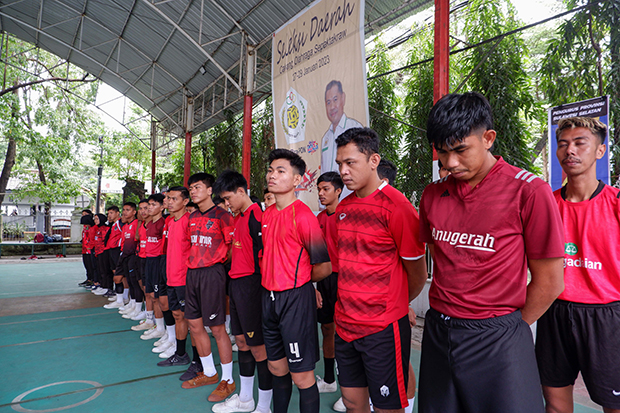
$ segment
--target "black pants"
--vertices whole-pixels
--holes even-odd
[[[94,280],[94,274],[93,261],[91,255],[92,254],[82,254],[83,262],[86,272],[86,276],[87,280],[92,281]]]

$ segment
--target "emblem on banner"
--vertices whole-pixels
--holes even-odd
[[[307,102],[295,89],[290,88],[288,92],[284,103],[280,111],[280,116],[282,125],[286,138],[287,144],[291,145],[305,140],[305,129],[307,117]]]

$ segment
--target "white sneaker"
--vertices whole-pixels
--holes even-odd
[[[169,341],[167,331],[162,337],[153,344],[156,347],[160,346]]]
[[[108,289],[104,288],[98,288],[95,290],[93,290],[93,294],[98,295],[102,295],[106,293],[107,293]]]
[[[318,375],[316,375],[316,383],[320,394],[321,393],[329,393],[336,392],[338,387],[336,380],[332,383],[327,383]]]
[[[144,319],[137,325],[130,328],[134,331],[139,331],[148,330],[154,327],[154,323],[150,320]]]
[[[121,307],[122,305],[123,304],[117,301],[113,301],[115,302],[112,302],[103,306],[103,308],[110,309],[117,309]]]
[[[94,286],[94,288],[92,288],[90,292],[94,294],[96,294],[94,293],[102,288],[99,286]]]
[[[124,313],[122,314],[122,318],[129,319],[131,319],[136,316],[141,312],[139,308],[135,307],[134,308],[134,309],[129,312]]]
[[[117,299],[116,295],[114,295],[107,298],[109,299],[107,300],[112,301],[116,301]]]
[[[140,311],[142,312],[138,312],[135,316],[131,317],[131,320],[136,321],[145,320],[147,317],[147,313],[144,311]],[[151,323],[153,323],[152,321]]]
[[[346,412],[346,408],[343,401],[342,397],[340,397],[335,403],[333,406],[333,410],[339,412]]]
[[[134,307],[135,307],[134,303],[128,302],[130,303],[125,303],[124,305],[119,308],[119,313],[124,314],[133,311]]]
[[[155,326],[143,333],[140,337],[143,340],[149,340],[153,339],[160,338],[165,334],[165,330],[161,331],[157,330],[156,326]]]
[[[234,394],[223,402],[216,404],[211,408],[214,413],[222,413],[245,412],[251,412],[254,410],[255,406],[254,400],[252,399],[246,402],[241,401],[238,394]]]
[[[166,359],[167,359],[176,353],[176,343],[173,343],[168,349],[163,352],[159,354],[159,358]]]
[[[165,341],[164,343],[159,346],[155,347],[152,348],[152,352],[157,354],[162,353],[169,349],[174,344],[169,341]]]

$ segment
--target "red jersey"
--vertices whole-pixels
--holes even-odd
[[[337,224],[337,216],[335,212],[331,215],[327,213],[327,210],[323,210],[318,214],[317,218],[325,238],[330,259],[331,258],[332,272],[336,273],[338,272],[337,233],[336,222]]]
[[[145,222],[141,221],[139,225],[138,232],[139,242],[138,253],[138,257],[142,258],[146,258],[146,251],[147,239]]]
[[[173,219],[173,215],[169,215],[165,217],[165,221],[163,231],[164,242],[162,252],[163,256],[167,254],[167,244],[168,238],[167,236],[169,228],[169,224]]]
[[[453,317],[469,319],[481,319],[506,315],[525,306],[527,281],[527,259],[540,259],[560,257],[564,256],[564,239],[561,219],[549,185],[531,173],[508,164],[499,156],[497,161],[483,180],[473,189],[467,182],[456,180],[450,175],[427,186],[423,193],[420,206],[420,239],[434,245],[434,256],[433,279],[429,293],[430,306],[441,313]]]
[[[243,212],[237,215],[234,219],[235,226],[233,236],[231,269],[228,274],[232,278],[239,278],[253,274],[260,273],[259,253],[261,252],[262,248],[261,229],[262,211],[258,203],[254,203]]]
[[[100,226],[95,226],[97,230],[95,234],[94,241],[95,255],[100,255],[105,249],[105,238],[110,228],[106,225],[102,225]]]
[[[91,228],[87,225],[84,225],[82,233],[82,254],[90,254],[91,252],[89,248],[89,228]]]
[[[163,218],[161,218],[156,221],[149,222],[146,226],[146,257],[157,257],[163,255],[163,243],[164,245],[163,230],[165,223]]]
[[[234,230],[234,225],[232,216],[221,208],[214,206],[203,213],[199,209],[193,212],[189,218],[189,231],[191,246],[188,258],[188,267],[193,269],[213,266],[214,264],[226,262],[229,246],[232,242],[232,234]]]
[[[620,300],[620,251],[618,247],[620,236],[620,191],[601,182],[590,200],[579,202],[565,202],[565,187],[554,192],[563,222],[566,243],[565,245],[564,274],[565,288],[558,298],[567,301],[590,304],[605,304]]]
[[[87,250],[92,251],[95,247],[95,237],[99,229],[98,225],[94,225],[89,228],[88,233],[89,234],[88,239]]]
[[[330,261],[326,244],[317,219],[309,207],[300,200],[296,201],[279,212],[275,204],[271,206],[263,213],[262,224],[263,251],[262,268],[262,284],[268,291],[282,291],[300,287],[310,281],[313,265]]]
[[[117,248],[121,246],[122,234],[122,225],[119,219],[111,225],[109,235],[105,244],[105,249]]]
[[[135,219],[129,223],[127,223],[122,226],[121,249],[123,255],[128,255],[135,254],[137,246],[136,243],[135,236],[138,224],[138,221]]]
[[[186,213],[176,221],[172,215],[168,223],[166,238],[166,248],[167,258],[166,263],[167,285],[172,286],[183,286],[186,284],[187,262],[190,246],[190,240],[188,228],[189,217],[190,213]]]
[[[353,193],[340,202],[334,215],[337,216],[337,242],[339,266],[338,281],[338,299],[336,303],[334,317],[338,336],[349,342],[383,330],[390,324],[407,315],[409,302],[408,295],[408,275],[401,260],[413,260],[422,259],[425,253],[425,245],[418,241],[419,218],[415,209],[402,193],[384,182],[375,192],[364,198],[359,198]]]

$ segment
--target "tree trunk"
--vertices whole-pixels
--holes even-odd
[[[51,235],[51,202],[44,202],[45,226],[45,232]],[[47,185],[46,177],[41,163],[37,159],[36,163],[40,180],[43,185]]]
[[[16,158],[16,140],[14,136],[10,135],[8,137],[8,145],[4,164],[0,178],[0,208],[4,200],[6,191],[7,191],[8,181],[10,177],[12,169],[15,164]],[[19,104],[16,99],[12,106],[12,117],[16,119],[19,117]],[[16,95],[18,94],[17,89],[12,92]]]

